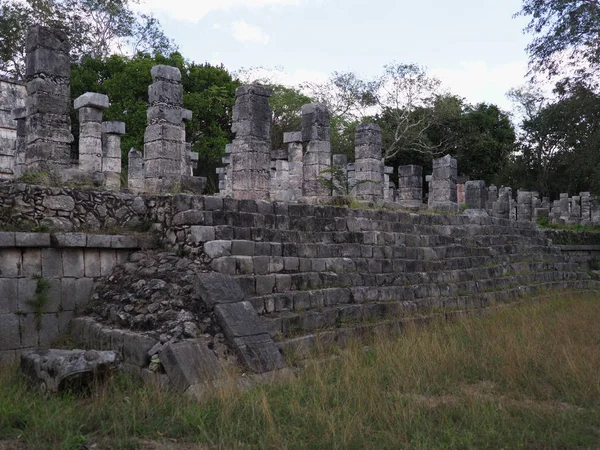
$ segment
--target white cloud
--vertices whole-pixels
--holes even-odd
[[[430,70],[430,74],[441,80],[444,86],[449,89],[450,93],[464,97],[471,103],[487,102],[495,104],[506,110],[512,109],[512,105],[505,95],[511,88],[523,85],[526,81],[525,75],[527,71],[527,61],[521,61],[495,66],[490,66],[484,61],[464,61],[460,63],[460,68],[437,68]]]
[[[270,36],[263,31],[260,27],[253,25],[249,24],[243,20],[239,20],[232,23],[231,26],[233,33],[233,37],[240,42],[245,43],[253,43],[266,45],[270,41]]]
[[[300,69],[293,72],[288,72],[281,68],[277,67],[273,68],[254,67],[247,69],[241,69],[236,75],[245,83],[259,82],[279,84],[290,87],[296,87],[303,83],[309,82],[320,83],[324,82],[329,78],[328,74],[323,72]]]
[[[208,14],[214,11],[247,8],[254,9],[268,7],[299,5],[302,0],[167,0],[142,0],[141,4],[134,6],[139,10],[153,13],[157,15],[166,15],[176,20],[198,23],[203,18]]]

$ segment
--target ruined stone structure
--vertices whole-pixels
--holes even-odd
[[[70,108],[70,65],[69,52],[70,48],[66,33],[61,31],[34,25],[29,31],[26,43],[27,58],[26,77],[27,82],[25,163],[27,172],[38,172],[43,171],[58,172],[69,167],[71,162],[71,145],[73,138],[71,133]]]
[[[400,205],[407,206],[418,206],[422,204],[423,188],[423,170],[421,166],[412,165],[398,166],[398,191],[397,200]]]
[[[457,161],[448,154],[445,157],[433,160],[433,173],[429,181],[429,197],[428,202],[431,207],[439,209],[457,210]]]
[[[11,179],[18,175],[17,162],[17,154],[19,154],[20,160],[24,160],[23,146],[24,142],[24,128],[26,85],[22,82],[0,78],[0,179]],[[18,121],[13,112],[14,108],[19,108]]]
[[[381,129],[378,125],[370,124],[357,126],[355,141],[355,174],[356,194],[359,198],[370,201],[375,201],[382,200],[384,196],[384,190],[388,190],[388,186],[384,181],[383,164],[381,159],[382,151]]]
[[[332,195],[324,185],[321,180],[322,176],[326,178],[331,177],[331,173],[327,173],[331,166],[330,120],[330,115],[325,105],[319,104],[309,104],[302,107],[302,139],[305,149],[303,161],[304,165],[303,172],[303,196],[313,201]]]

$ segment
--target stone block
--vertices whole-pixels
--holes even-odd
[[[38,233],[16,232],[15,235],[15,243],[17,247],[50,247],[50,234],[46,233]]]
[[[151,142],[164,140],[169,141],[181,142],[185,141],[185,128],[181,125],[176,125],[159,123],[157,124],[147,126],[144,137],[144,141],[146,144]],[[152,147],[147,147],[149,152],[155,151],[157,155],[147,155],[146,159],[158,158],[162,157],[162,146],[155,149]]]
[[[221,257],[213,259],[211,263],[211,267],[214,271],[225,274],[232,275],[236,275],[236,261],[234,257],[228,256],[224,256],[226,257]]]
[[[103,133],[108,134],[113,134],[122,135],[126,134],[126,127],[125,122],[117,121],[106,121],[102,123]]]
[[[196,275],[194,282],[194,287],[196,292],[207,307],[211,308],[219,304],[241,302],[244,298],[244,294],[237,282],[230,276],[221,273],[211,272],[207,273],[200,273]]]
[[[117,254],[116,251],[104,250],[106,251],[100,251],[100,266],[101,276],[105,277],[111,275],[114,269],[118,264]]]
[[[23,251],[22,258],[22,268],[21,272],[23,276],[27,277],[40,276],[42,273],[42,263],[41,250],[34,248],[28,248]]]
[[[68,54],[70,50],[67,33],[62,30],[47,27],[39,25],[35,25],[30,27],[27,34],[25,48],[26,52],[30,52],[40,47],[48,48],[48,49],[63,53]]]
[[[15,237],[15,233],[13,232],[0,232],[0,247],[14,247],[16,242]]]
[[[21,347],[20,328],[20,323],[19,316],[15,314],[0,314],[0,350],[7,350],[16,349]]]
[[[70,277],[81,278],[85,276],[85,272],[84,253],[83,249],[64,249],[62,258],[63,264],[63,273],[65,277]]]
[[[231,256],[232,242],[227,240],[216,240],[214,241],[206,242],[204,245],[204,251],[206,255],[210,258],[219,258],[225,256]]]
[[[215,312],[217,319],[229,341],[232,342],[235,338],[262,334],[266,332],[262,323],[252,304],[246,301],[241,301],[236,303],[219,304],[215,306]]]
[[[200,339],[183,341],[173,344],[167,344],[159,354],[160,360],[170,380],[171,386],[181,391],[185,390],[190,386],[210,381],[219,378],[222,374],[222,368],[218,360],[212,351],[208,347],[207,342],[202,338]]]
[[[86,247],[87,243],[87,235],[84,233],[53,233],[51,236],[51,242],[53,246],[58,247]]]
[[[235,240],[232,242],[231,253],[232,255],[247,256],[254,256],[255,243],[253,241]]]
[[[293,143],[302,142],[302,133],[303,132],[300,131],[296,132],[286,132],[284,133],[283,142],[285,144]]]
[[[70,96],[57,96],[42,92],[36,92],[29,95],[26,102],[26,110],[28,115],[32,115],[37,113],[46,114],[50,114],[65,115],[69,113],[70,109]]]
[[[127,332],[123,334],[123,354],[124,362],[140,367],[145,367],[148,365],[149,361],[148,351],[156,344],[156,340],[147,336],[131,332]]]
[[[98,109],[108,109],[110,105],[109,99],[107,95],[96,93],[87,92],[75,99],[73,108],[77,110],[84,107],[88,107]]]
[[[164,122],[171,124],[177,125],[181,125],[183,118],[182,108],[175,108],[164,105],[159,105],[150,106],[147,110],[147,119],[150,124]]]
[[[151,71],[151,75],[153,80],[169,80],[175,82],[181,82],[181,73],[178,68],[166,65],[157,65],[152,67]]]
[[[259,336],[253,336],[249,339],[247,344],[238,344],[236,350],[240,359],[248,369],[255,373],[263,373],[286,368],[286,363],[274,342],[271,339],[267,332],[263,335]]]
[[[87,239],[86,246],[89,248],[111,248],[112,242],[112,236],[108,235],[95,235],[89,234],[91,235],[87,235]]]
[[[215,228],[210,226],[190,226],[190,232],[193,242],[204,242],[211,241],[215,240]]]
[[[31,278],[18,278],[18,311],[28,313],[34,312],[34,309],[30,303],[34,299],[36,294],[36,289],[39,282],[35,279]]]
[[[156,81],[148,87],[148,96],[150,104],[154,104],[159,103],[179,106],[183,104],[183,86],[178,83],[174,83],[166,81]],[[183,119],[183,111],[182,113],[182,121]]]
[[[41,321],[39,330],[39,346],[44,347],[50,347],[53,342],[57,339],[60,333],[58,315],[55,313],[51,313],[49,314],[43,314],[41,317]]]
[[[70,62],[69,57],[67,54],[54,51],[47,48],[38,47],[38,48],[27,53],[26,58],[26,78],[30,78],[36,75],[44,74],[61,78],[70,78]]]
[[[0,278],[0,314],[13,313],[18,312],[18,286],[19,284],[18,279],[12,278]]]
[[[0,276],[5,277],[17,277],[21,276],[22,268],[22,254],[21,250],[11,249],[3,249],[0,252]]]
[[[113,235],[111,238],[111,248],[118,249],[139,249],[139,242],[137,238],[130,236],[117,235]]]
[[[52,248],[45,248],[41,250],[41,275],[46,278],[58,278],[63,276],[63,269],[62,254],[61,250]]]

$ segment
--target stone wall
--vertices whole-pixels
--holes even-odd
[[[90,300],[96,280],[111,274],[114,267],[127,261],[130,253],[140,247],[139,239],[120,235],[95,235],[80,233],[46,233],[0,232],[0,363],[14,360],[23,349],[49,346],[60,334],[64,334],[77,309]],[[35,306],[36,298],[46,298]]]

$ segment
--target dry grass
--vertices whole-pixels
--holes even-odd
[[[100,448],[323,448],[600,448],[600,295],[595,295],[564,297],[502,310],[483,318],[464,318],[452,324],[436,324],[420,329],[407,329],[402,336],[383,338],[370,342],[357,341],[331,358],[331,350],[314,356],[297,379],[240,391],[226,384],[200,403],[176,394],[155,392],[121,376],[96,390],[91,397],[64,396],[45,401],[29,390],[16,375],[0,375],[0,440],[19,437],[33,448],[81,448],[95,444]]]

